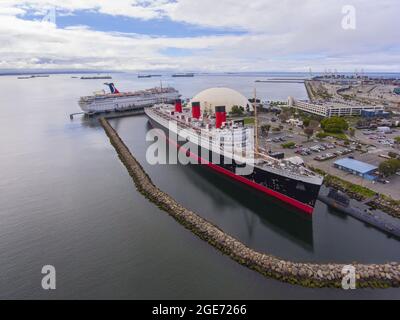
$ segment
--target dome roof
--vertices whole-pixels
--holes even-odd
[[[228,88],[216,87],[217,88],[212,88],[202,91],[192,98],[191,102],[200,102],[202,112],[207,111],[214,114],[216,106],[226,106],[226,112],[229,113],[234,105],[241,107],[245,110],[253,110],[252,106],[248,99],[240,93],[232,89]]]

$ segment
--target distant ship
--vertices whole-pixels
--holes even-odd
[[[172,77],[194,77],[194,73],[175,73],[177,74],[173,74]]]
[[[21,76],[17,78],[20,79],[25,79],[40,78],[46,78],[50,76],[48,75],[31,75],[29,76]]]
[[[110,76],[83,76],[79,79],[88,80],[103,79],[112,79],[112,77]]]
[[[138,75],[138,78],[148,78],[157,77],[161,77],[162,75],[155,74],[157,75],[155,75],[152,74],[148,75]]]
[[[153,126],[160,128],[166,132],[169,143],[177,147],[181,152],[216,171],[259,191],[275,198],[311,215],[313,211],[323,180],[321,176],[300,165],[297,165],[285,160],[279,160],[257,151],[257,147],[253,146],[254,128],[244,127],[244,122],[226,121],[226,115],[225,106],[215,106],[215,121],[207,116],[202,117],[199,102],[192,102],[192,110],[183,109],[181,100],[177,100],[174,106],[163,104],[144,109]],[[237,170],[247,165],[253,170],[246,171],[246,175],[238,175]],[[186,149],[183,145],[188,141],[197,147]],[[169,139],[175,135],[179,137],[173,141]],[[170,122],[178,124],[169,127]],[[171,136],[169,130],[173,131]]]
[[[110,88],[110,93],[106,94],[104,90],[95,93],[91,96],[80,97],[79,104],[83,112],[92,114],[104,112],[119,111],[123,111],[139,109],[163,102],[168,103],[173,102],[180,97],[179,92],[173,88],[169,87],[161,88],[163,87],[157,87],[145,90],[142,90],[134,92],[125,92],[123,93],[119,92],[113,83],[104,83]]]

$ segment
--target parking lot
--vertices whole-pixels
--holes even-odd
[[[283,152],[286,158],[297,156],[301,157],[307,165],[320,169],[332,175],[337,176],[343,179],[369,188],[377,192],[389,195],[393,198],[400,200],[400,176],[394,175],[388,179],[389,183],[385,184],[378,182],[372,182],[338,169],[333,166],[334,161],[342,158],[349,157],[377,166],[386,159],[380,156],[387,155],[388,151],[400,153],[400,150],[389,144],[380,143],[379,141],[384,141],[388,139],[392,139],[400,133],[395,133],[388,135],[381,135],[376,139],[371,139],[369,135],[363,135],[360,130],[356,133],[363,136],[362,142],[369,145],[363,145],[360,151],[357,147],[357,143],[351,143],[345,146],[344,142],[331,137],[326,138],[323,140],[308,140],[304,133],[302,128],[290,126],[284,123],[283,128],[280,132],[270,132],[267,138],[262,138],[260,144],[265,150],[275,152]],[[292,141],[295,145],[291,148],[283,148],[281,145]],[[272,126],[282,125],[279,120],[279,124],[272,123]]]

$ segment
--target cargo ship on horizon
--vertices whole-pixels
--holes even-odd
[[[173,74],[172,77],[194,77],[194,73],[175,73],[177,74]]]
[[[200,102],[192,102],[191,109],[182,108],[182,103],[179,99],[175,102],[175,106],[166,104],[160,104],[145,109],[145,113],[148,117],[153,127],[162,129],[166,134],[166,138],[170,144],[200,163],[218,172],[281,201],[308,214],[312,214],[323,181],[322,177],[301,165],[297,165],[285,160],[279,160],[259,151],[257,140],[254,141],[254,128],[244,126],[244,121],[227,121],[225,106],[215,106],[215,120],[209,116],[201,115]],[[185,143],[190,143],[196,148],[186,148]],[[171,140],[171,131],[176,138]],[[245,166],[247,169],[238,174]]]

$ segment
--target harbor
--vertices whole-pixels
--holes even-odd
[[[195,213],[185,208],[168,195],[155,186],[147,174],[106,119],[101,117],[100,122],[112,144],[134,181],[138,190],[153,203],[168,213],[178,222],[197,236],[239,263],[264,275],[293,284],[297,284],[308,287],[333,287],[340,288],[342,284],[342,271],[345,265],[331,264],[321,264],[295,263],[257,252],[247,247]],[[393,262],[382,265],[367,265],[353,264],[357,272],[357,277],[360,288],[372,287],[377,288],[396,287],[400,286],[400,267],[398,263]]]
[[[29,82],[0,78],[3,87],[9,95],[2,97],[5,108],[1,129],[5,150],[1,159],[5,175],[1,183],[9,185],[4,194],[7,213],[3,218],[2,245],[7,247],[7,259],[1,270],[8,283],[2,282],[8,297],[34,296],[39,298],[47,295],[28,280],[36,275],[36,259],[67,266],[58,272],[58,282],[71,284],[53,295],[59,298],[108,298],[112,297],[131,298],[149,297],[176,298],[206,296],[216,298],[239,298],[244,294],[251,298],[271,298],[282,296],[294,298],[396,297],[397,289],[344,291],[336,289],[313,290],[275,280],[243,267],[196,237],[137,192],[126,169],[121,163],[103,130],[98,123],[98,116],[87,117],[77,116],[71,121],[67,115],[79,111],[78,98],[99,88],[97,83],[76,81],[68,75],[56,75],[51,82],[44,78]],[[313,218],[309,219],[271,199],[267,199],[220,176],[196,166],[182,166],[148,165],[145,156],[148,145],[145,138],[150,127],[144,114],[107,120],[112,126],[143,167],[155,185],[185,207],[198,214],[249,248],[288,261],[324,264],[334,261],[340,264],[356,261],[362,264],[384,264],[398,259],[398,241],[356,219],[332,211],[323,203],[318,200]],[[208,75],[188,86],[183,78],[173,85],[187,98],[205,89],[201,83],[206,82],[208,86],[222,85],[235,88],[250,97],[256,77],[214,76]],[[269,84],[274,87],[259,88],[257,95],[275,100],[284,100],[287,94],[306,98],[304,86],[288,84]],[[145,89],[149,84],[142,84],[136,75],[115,75],[114,80],[123,91],[132,88]],[[7,124],[11,118],[24,124],[24,131],[13,131]],[[124,279],[109,276],[108,269],[117,266]],[[12,181],[16,176],[25,185],[23,195]],[[18,273],[11,273],[10,264],[26,266]],[[17,112],[9,100],[10,95],[23,109]],[[49,96],[36,89],[43,86],[54,95]],[[21,226],[16,221],[23,218],[27,221]],[[78,282],[81,289],[78,295],[75,288]],[[114,287],[118,287],[118,294],[112,293]],[[29,112],[33,107],[41,112]],[[38,235],[34,230],[46,230]],[[26,153],[17,153],[22,148]],[[69,89],[67,93],[61,87]]]
[[[336,1],[253,1],[138,0],[98,1],[11,0],[0,3],[2,49],[0,55],[0,146],[0,300],[133,301],[138,318],[242,317],[252,319],[278,301],[289,303],[296,300],[400,300],[400,77],[397,0],[344,2]]]

